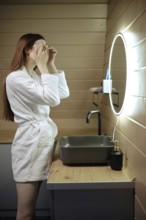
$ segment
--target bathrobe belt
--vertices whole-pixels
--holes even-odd
[[[37,119],[25,121],[18,124],[18,127],[26,126],[36,124],[40,124],[44,122],[48,123],[52,123],[52,120],[48,118],[39,118],[41,119]]]

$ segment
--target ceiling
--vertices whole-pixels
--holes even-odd
[[[18,4],[18,5],[22,4],[20,5],[25,4],[106,4],[110,1],[108,0],[0,0],[0,5],[13,5]]]

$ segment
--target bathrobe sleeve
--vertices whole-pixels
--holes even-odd
[[[59,93],[59,97],[60,99],[64,99],[68,97],[70,95],[68,86],[66,80],[65,75],[63,71],[60,71],[60,73],[52,74],[51,75],[58,78],[58,83],[57,88]],[[46,77],[48,77],[48,74],[42,74],[42,77],[41,75],[43,85],[45,85]]]
[[[58,77],[59,82],[58,83],[59,93],[60,99],[62,99],[66,98],[70,95],[69,90],[65,76],[64,72],[63,71],[59,72],[61,73],[53,74]]]
[[[65,85],[65,82],[63,83],[63,76],[51,74],[42,74],[41,79],[42,77],[42,83],[39,85],[30,77],[26,74],[25,73],[24,75],[22,71],[16,71],[18,72],[14,72],[7,77],[6,84],[7,94],[11,94],[11,97],[15,96],[14,97],[25,102],[26,103],[33,103],[41,105],[48,105],[51,107],[55,106],[60,104],[60,100],[62,96],[67,96],[64,91],[62,87],[61,83]],[[61,73],[59,74],[63,75],[65,74]]]

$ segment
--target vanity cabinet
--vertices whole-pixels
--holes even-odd
[[[56,154],[51,168],[51,172],[47,183],[47,187],[50,193],[51,220],[99,220],[134,220],[134,183],[133,179],[129,179],[125,173],[126,170],[116,171],[111,170],[111,168],[107,166],[65,166]]]
[[[133,207],[134,193],[132,188],[116,188],[113,184],[114,189],[107,186],[107,188],[92,189],[86,188],[88,189],[83,189],[77,188],[79,189],[61,190],[51,190],[51,195],[52,211],[51,216],[52,214],[52,220],[91,220],[129,220],[134,220],[133,214],[134,212]]]

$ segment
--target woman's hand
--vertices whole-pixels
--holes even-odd
[[[57,50],[56,49],[52,47],[48,47],[45,40],[38,40],[34,45],[29,54],[29,58],[31,58],[33,60],[40,71],[42,73],[47,72],[54,73],[58,73],[58,71],[55,65],[55,60],[57,52]]]
[[[48,62],[48,66],[50,73],[58,73],[58,71],[55,65],[55,59],[57,54],[57,50],[55,48],[51,47],[50,47],[48,51],[49,57]]]
[[[34,45],[33,49],[31,53],[31,57],[34,61],[36,65],[40,71],[41,73],[48,72],[47,64],[49,56],[48,51],[48,46],[46,45]]]
[[[40,67],[38,66],[43,66],[47,65],[48,59],[49,58],[48,53],[48,47],[46,46],[42,46],[44,47],[40,47],[37,52],[36,54],[35,61],[37,66]]]
[[[55,48],[51,47],[50,47],[48,51],[49,57],[48,61],[48,65],[54,65],[55,61],[55,58],[57,54],[57,50]]]

